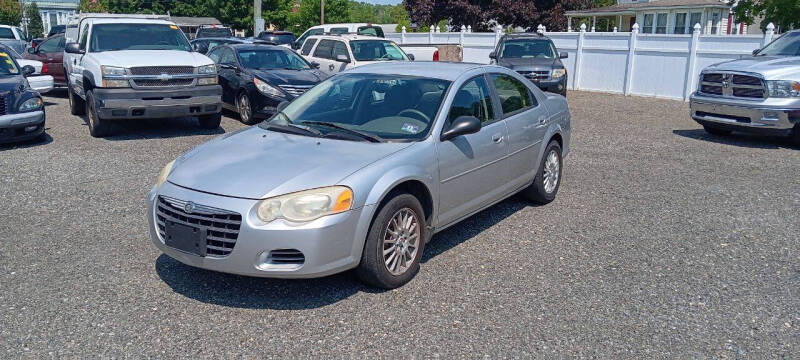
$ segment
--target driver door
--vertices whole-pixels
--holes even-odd
[[[448,117],[443,129],[447,129],[451,121],[460,116],[474,116],[481,120],[482,127],[478,133],[459,136],[449,140],[438,142],[438,155],[440,179],[439,190],[440,195],[439,204],[438,225],[443,226],[451,224],[499,199],[509,191],[509,183],[508,147],[506,123],[501,120],[484,74],[466,81],[456,93],[448,113]]]

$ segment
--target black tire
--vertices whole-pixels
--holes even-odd
[[[796,124],[793,129],[791,137],[792,143],[796,146],[800,146],[800,124]]]
[[[704,129],[707,133],[720,136],[730,135],[733,132],[730,130],[726,130],[718,128],[712,126],[708,126],[704,125]]]
[[[69,84],[68,83],[67,90],[70,109],[70,113],[73,115],[85,115],[86,105],[84,100],[74,93]]]
[[[371,226],[366,239],[360,263],[355,272],[361,281],[368,285],[380,288],[391,289],[399,287],[407,283],[416,276],[420,267],[420,261],[424,250],[427,231],[423,209],[418,199],[412,195],[406,193],[402,193],[394,196],[381,207]],[[407,214],[412,213],[416,220],[417,227],[419,231],[418,236],[416,252],[405,270],[400,274],[391,274],[384,256],[384,239],[388,233],[388,228],[392,219],[403,212]],[[391,259],[391,253],[385,255]],[[399,246],[392,246],[389,250]]]
[[[248,125],[251,125],[255,123],[253,116],[252,109],[252,103],[246,91],[242,91],[237,97],[236,102],[237,107],[237,111],[239,114],[241,122]]]
[[[560,187],[561,180],[563,179],[563,173],[562,150],[557,141],[552,141],[547,145],[535,177],[533,183],[528,187],[522,191],[523,196],[528,200],[542,205],[552,202],[555,198]],[[554,178],[550,177],[555,180],[555,186],[548,189],[545,183],[546,164],[551,153],[555,155],[557,162],[556,174]],[[550,174],[552,174],[552,168],[550,168]]]
[[[215,114],[203,115],[198,117],[198,121],[201,128],[208,129],[216,129],[220,126],[222,117],[220,112]]]
[[[86,106],[85,106],[88,119],[88,123],[91,137],[100,138],[110,135],[111,125],[110,120],[102,119],[96,111],[96,104],[92,90],[86,91]]]

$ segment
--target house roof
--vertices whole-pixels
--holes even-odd
[[[171,16],[170,19],[176,24],[180,26],[192,26],[207,25],[211,25],[215,24],[219,25],[223,24],[219,20],[213,17],[183,17]]]
[[[650,2],[636,3],[625,3],[617,4],[605,7],[570,11],[565,12],[566,15],[579,16],[609,13],[632,13],[639,10],[674,8],[686,8],[709,7],[730,8],[730,4],[724,2],[719,0],[659,0]]]

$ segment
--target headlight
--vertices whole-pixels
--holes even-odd
[[[218,80],[217,76],[212,76],[214,77],[207,77],[199,78],[198,81],[198,85],[214,85],[218,84]]]
[[[103,78],[102,81],[102,86],[106,88],[111,88],[130,87],[130,84],[128,80],[112,79],[107,79],[104,77],[109,76],[113,77],[118,76],[125,76],[126,72],[125,68],[120,67],[106,66],[101,66],[101,70]]]
[[[564,69],[553,69],[552,72],[552,78],[560,78],[566,75],[566,70]]]
[[[253,79],[255,84],[257,88],[262,94],[275,97],[284,97],[283,92],[275,87],[268,84],[266,82],[254,77]]]
[[[164,182],[166,182],[168,176],[171,172],[175,162],[175,160],[174,160],[170,162],[161,170],[157,180],[156,187],[160,187]]]
[[[779,80],[772,81],[765,81],[767,86],[768,94],[769,97],[777,97],[781,98],[794,97],[800,97],[800,83],[795,81]]]
[[[23,102],[19,107],[18,111],[21,112],[25,112],[37,110],[41,108],[43,104],[41,99],[37,97],[34,97]]]
[[[217,73],[216,69],[216,65],[211,64],[213,65],[207,65],[198,67],[198,74],[209,75],[216,75]]]
[[[351,209],[353,198],[352,190],[344,186],[332,186],[293,193],[262,200],[257,206],[256,216],[262,221],[268,223],[276,219],[281,218],[295,222],[307,222],[325,216],[343,212]]]
[[[101,66],[102,75],[105,76],[109,75],[114,76],[122,76],[126,75],[126,73],[125,68],[120,67],[106,66]]]

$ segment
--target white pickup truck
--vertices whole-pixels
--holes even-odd
[[[72,115],[87,114],[90,132],[93,137],[102,137],[109,134],[112,120],[119,119],[170,118],[177,117],[196,116],[202,128],[217,128],[221,120],[221,88],[218,84],[216,67],[211,59],[193,50],[185,36],[173,22],[152,16],[87,14],[78,19],[73,31],[64,35],[68,38],[63,61],[68,84],[68,96]]]

